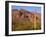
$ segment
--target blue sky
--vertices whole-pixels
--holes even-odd
[[[30,11],[36,12],[40,13],[41,11],[41,7],[31,6],[18,6],[12,5],[12,9],[24,9]]]

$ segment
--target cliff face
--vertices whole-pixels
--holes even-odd
[[[27,21],[29,21],[32,22],[33,24],[36,24],[36,22],[41,24],[41,15],[39,13],[36,13],[36,12],[29,12],[30,11],[24,10],[24,9],[17,10],[16,8],[15,10],[12,10],[12,23],[15,24],[18,21],[21,23],[22,21],[26,21],[28,25],[26,26],[27,29],[28,25],[31,25],[31,24],[28,24],[28,22]],[[15,30],[14,27],[13,30]],[[22,28],[24,28],[24,26]],[[18,25],[16,24],[16,25]],[[20,21],[21,21],[21,22]],[[34,27],[35,28],[35,27]],[[29,29],[30,29],[30,28]]]
[[[17,10],[13,10],[12,15],[13,16],[13,20],[17,19],[15,20],[25,19],[30,20],[32,23],[34,20],[35,19],[37,19],[35,20],[41,22],[40,21],[41,19],[40,15],[41,16],[39,13],[35,13],[31,12],[28,11],[23,9],[19,10],[15,9]]]

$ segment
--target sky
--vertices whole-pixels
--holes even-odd
[[[18,6],[12,5],[12,9],[23,9],[33,12],[31,11],[39,13],[41,12],[41,7],[31,6]]]

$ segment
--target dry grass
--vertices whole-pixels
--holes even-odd
[[[12,26],[12,31],[18,31],[22,30],[20,31],[24,30],[22,31],[27,30],[37,30],[41,29],[40,23],[36,23],[36,26],[35,28],[34,26],[35,24],[31,22],[28,20],[18,20],[20,21],[16,20],[15,21]]]

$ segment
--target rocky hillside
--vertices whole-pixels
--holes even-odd
[[[12,12],[12,18],[13,30],[12,28],[13,31],[17,30],[23,30],[27,29],[28,30],[29,29],[33,30],[34,29],[40,29],[41,27],[40,28],[41,20],[41,14],[36,12],[31,12],[23,9],[17,10],[19,9],[13,9]],[[33,23],[33,24],[32,25],[32,23]],[[37,23],[38,23],[38,24],[37,25]],[[36,26],[37,26],[37,27],[36,28]],[[28,27],[29,27],[30,28],[28,28]],[[23,29],[21,29],[21,28],[22,28]]]

